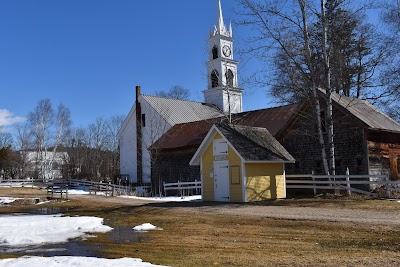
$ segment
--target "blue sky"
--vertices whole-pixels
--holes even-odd
[[[202,90],[206,89],[205,68],[204,63],[207,59],[207,42],[209,31],[216,22],[217,0],[162,0],[146,1],[120,0],[116,1],[106,0],[1,0],[0,5],[0,111],[0,124],[8,115],[8,124],[27,115],[41,99],[50,98],[54,106],[63,103],[71,110],[72,119],[75,127],[86,126],[100,116],[127,115],[134,101],[136,85],[141,85],[143,94],[153,94],[158,90],[167,90],[174,85],[180,85],[190,90],[192,100],[203,101]],[[251,93],[244,96],[244,106],[246,110],[266,107],[268,101],[264,90],[255,91],[244,87]],[[233,11],[235,0],[222,0],[222,4],[226,23],[235,18]],[[240,48],[240,37],[245,29],[234,27],[235,47]]]

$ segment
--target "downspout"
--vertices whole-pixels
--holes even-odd
[[[139,97],[141,93],[141,88],[140,86],[136,86],[136,103],[135,101],[136,109],[136,131],[137,163],[137,183],[138,185],[142,185],[143,179],[143,168],[142,149],[142,125],[141,118],[142,116],[141,105],[139,101]]]

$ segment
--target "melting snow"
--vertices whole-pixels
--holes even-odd
[[[3,204],[9,204],[15,201],[16,199],[17,198],[2,197],[0,199],[0,205]]]
[[[12,215],[0,216],[0,246],[7,247],[17,247],[43,244],[50,243],[59,243],[66,242],[70,239],[86,236],[86,233],[104,232],[111,231],[113,228],[103,225],[103,219],[95,217],[64,217],[60,214],[58,215]]]
[[[201,201],[202,198],[201,195],[197,195],[193,196],[177,197],[145,197],[127,196],[120,196],[118,197],[124,198],[128,198],[144,200],[162,201],[165,202],[180,202],[197,201]]]
[[[75,257],[65,256],[63,257],[25,257],[14,259],[8,259],[0,260],[0,267],[4,266],[11,267],[40,267],[44,266],[49,267],[64,267],[68,266],[79,267],[116,267],[114,266],[123,267],[149,267],[162,266],[160,265],[155,265],[148,263],[144,262],[140,259],[129,258],[113,259],[105,259],[86,257]]]
[[[144,223],[146,224],[139,225],[134,227],[133,230],[137,231],[141,231],[158,230],[163,230],[163,229],[153,225],[149,223]]]

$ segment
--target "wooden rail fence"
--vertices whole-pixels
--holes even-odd
[[[179,194],[181,196],[197,194],[201,193],[202,186],[201,185],[201,181],[194,180],[196,181],[192,182],[181,182],[179,181],[175,183],[163,183],[164,192],[164,196],[167,196],[167,191],[176,190]]]
[[[286,175],[286,189],[312,189],[315,195],[317,194],[317,190],[345,190],[350,196],[352,192],[368,195],[378,195],[378,194],[370,191],[380,186],[385,190],[386,196],[390,198],[393,192],[397,192],[400,193],[400,181],[391,181],[387,175],[317,175],[310,174],[306,175]]]

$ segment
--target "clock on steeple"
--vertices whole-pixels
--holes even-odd
[[[208,41],[210,54],[209,61],[206,62],[208,77],[208,89],[203,92],[207,103],[215,105],[225,113],[238,113],[242,112],[242,94],[243,90],[238,87],[237,70],[238,66],[238,62],[233,59],[233,41],[232,26],[230,25],[228,30],[226,27],[223,18],[221,5],[221,1],[218,0],[217,13],[217,23],[211,33]]]

